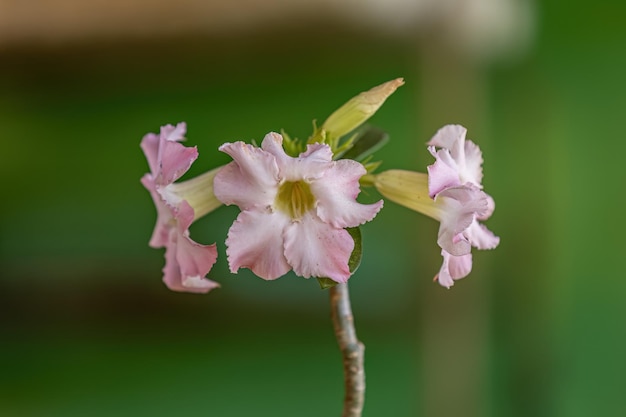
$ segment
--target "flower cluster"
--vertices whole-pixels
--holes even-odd
[[[181,145],[187,127],[183,124],[162,126],[160,134],[146,134],[141,144],[151,171],[141,179],[155,202],[158,215],[150,246],[157,248],[165,247],[164,283],[172,290],[205,293],[220,285],[206,278],[217,258],[216,245],[201,245],[190,238],[189,227],[194,221],[224,204],[238,206],[240,211],[225,240],[230,272],[235,273],[241,268],[247,268],[263,279],[273,280],[293,270],[296,275],[345,284],[354,271],[353,252],[361,250],[360,233],[353,234],[350,230],[372,220],[383,207],[383,199],[370,205],[357,202],[361,186],[374,186],[386,198],[436,219],[441,223],[437,242],[442,250],[443,264],[435,279],[448,288],[457,280],[468,275],[472,268],[471,247],[490,250],[498,245],[499,239],[480,223],[490,217],[494,209],[494,200],[482,190],[482,155],[478,146],[465,138],[467,129],[457,125],[444,126],[428,143],[428,149],[435,159],[427,173],[393,170],[372,174],[380,163],[371,161],[371,153],[387,141],[387,135],[375,129],[356,131],[404,81],[397,78],[358,95],[337,110],[304,143],[276,133],[267,133],[260,147],[242,142],[225,143],[218,148],[231,157],[233,161],[192,179],[178,182],[198,156],[197,149]]]

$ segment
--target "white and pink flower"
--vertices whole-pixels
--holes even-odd
[[[194,219],[220,205],[213,202],[215,198],[211,196],[212,182],[216,170],[182,183],[174,183],[187,171],[198,156],[197,148],[185,147],[180,142],[185,139],[186,125],[182,122],[176,126],[168,125],[162,127],[159,135],[151,133],[145,135],[140,145],[148,161],[151,172],[144,175],[140,180],[152,196],[158,215],[156,225],[150,241],[150,246],[156,248],[166,247],[166,264],[163,270],[165,283],[171,290],[184,292],[205,293],[220,285],[215,282],[205,278],[218,257],[215,245],[201,245],[190,239],[189,228]]]
[[[466,139],[466,129],[459,125],[447,125],[440,129],[428,143],[430,152],[436,159],[435,163],[428,167],[428,182],[429,194],[435,201],[444,199],[450,208],[447,212],[446,221],[442,220],[438,242],[442,250],[443,264],[436,278],[442,285],[449,288],[457,280],[468,275],[472,268],[471,246],[481,249],[494,249],[499,243],[499,238],[478,221],[488,220],[494,210],[495,206],[494,200],[482,190],[482,153],[477,145]]]
[[[429,143],[429,150],[436,160],[428,169],[428,174],[402,170],[389,170],[373,176],[373,183],[382,195],[399,204],[438,220],[440,224],[437,242],[442,249],[443,265],[435,278],[442,285],[448,288],[452,286],[455,280],[461,279],[470,273],[472,266],[471,248],[492,249],[498,245],[500,239],[479,222],[489,218],[495,209],[494,200],[482,190],[482,154],[477,145],[470,141],[465,141],[466,129],[458,125],[448,125],[439,130]]]
[[[297,157],[288,156],[282,147],[283,137],[276,133],[266,135],[260,148],[241,142],[227,143],[218,148],[234,159],[215,176],[214,189],[216,197],[226,205],[236,204],[242,211],[231,227],[226,241],[228,259],[231,272],[235,273],[242,267],[249,268],[259,277],[269,280],[275,279],[293,269],[296,275],[304,277],[327,277],[339,283],[347,282],[351,274],[347,263],[354,246],[354,241],[344,228],[355,227],[373,219],[381,208],[383,201],[367,205],[357,203],[356,198],[360,191],[359,180],[367,171],[361,164],[352,160],[332,160],[332,151],[328,145],[316,143],[308,145],[306,150]]]

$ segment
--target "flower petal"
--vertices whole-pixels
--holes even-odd
[[[486,194],[474,186],[467,185],[465,186],[448,188],[439,193],[436,197],[436,203],[441,211],[441,223],[439,231],[438,242],[439,246],[453,255],[458,256],[464,255],[469,253],[471,249],[470,243],[462,233],[474,222],[477,215],[486,212],[488,204]]]
[[[275,199],[278,187],[278,167],[274,156],[257,147],[240,142],[223,144],[219,149],[232,157],[233,161],[221,169],[216,175],[214,181],[214,192],[216,197],[226,205],[234,204],[245,210],[255,207],[263,207],[270,206]]]
[[[298,157],[321,162],[331,162],[333,157],[332,151],[329,145],[318,143],[313,144],[308,144],[305,152],[301,153]]]
[[[281,181],[297,181],[301,180],[310,181],[314,179],[319,178],[324,174],[326,167],[330,166],[332,159],[332,153],[329,146],[324,144],[317,144],[307,145],[307,150],[295,158],[286,154],[282,146],[282,136],[274,132],[270,132],[264,139],[262,143],[263,150],[271,154],[276,158],[276,162],[278,166]]]
[[[332,225],[336,228],[355,227],[373,219],[383,205],[383,200],[367,205],[357,202],[356,198],[360,191],[359,178],[366,173],[365,168],[358,162],[351,160],[340,160],[332,163],[320,179],[312,181],[310,185],[313,193],[317,200],[317,213],[321,220]]]
[[[164,274],[163,280],[167,287],[173,291],[199,293],[206,293],[214,288],[219,287],[219,284],[203,277],[210,271],[217,258],[217,250],[214,244],[209,246],[201,245],[192,241],[189,237],[185,236],[176,229],[170,229],[171,237],[170,241],[166,249],[166,264],[163,270]]]
[[[472,253],[466,255],[458,256],[449,255],[448,264],[448,269],[451,277],[456,280],[466,277],[471,272],[473,263],[472,258]]]
[[[184,136],[186,133],[186,122],[181,122],[174,126],[170,124],[161,127],[160,136],[163,140],[175,142],[179,142],[184,140]]]
[[[442,148],[437,153],[429,149],[433,155],[437,158],[437,162],[443,162],[447,167],[455,170],[458,177],[459,184],[472,183],[477,187],[482,188],[481,182],[483,177],[482,168],[483,158],[479,147],[474,142],[465,139],[467,130],[462,126],[458,125],[447,125],[440,129],[428,143],[432,147],[437,147]],[[443,166],[434,167],[439,176],[443,176]],[[449,158],[444,156],[449,152]],[[433,189],[431,195],[437,192]],[[451,163],[450,159],[455,162]],[[453,186],[457,184],[450,184]]]
[[[211,269],[217,258],[217,252],[216,245],[202,245],[195,242],[190,238],[188,229],[192,222],[194,217],[193,209],[183,200],[175,212],[177,223],[175,227],[170,227],[168,244],[166,250],[166,264],[164,268],[164,283],[172,290],[186,292],[205,293],[220,285],[215,282],[204,278]]]
[[[141,178],[141,182],[148,191],[149,191],[157,210],[157,219],[153,233],[149,242],[149,246],[156,248],[166,247],[168,244],[172,219],[173,219],[171,208],[167,207],[160,194],[156,189],[156,188],[152,174],[146,174]]]
[[[437,151],[432,146],[428,148],[430,152],[436,159],[435,163],[427,167],[428,173],[428,182],[429,194],[431,198],[446,188],[462,185],[459,178],[458,167],[448,151],[444,149]]]
[[[466,134],[467,130],[464,126],[453,124],[449,124],[451,125],[446,125],[439,129],[427,144],[430,146],[434,146],[447,149],[452,151],[454,144],[460,141],[464,141]]]
[[[171,141],[162,141],[160,148],[160,176],[156,178],[160,185],[168,185],[180,178],[183,174],[187,172],[192,164],[198,158],[198,152],[196,147],[187,147],[177,142]]]
[[[231,273],[236,273],[239,268],[249,268],[258,276],[267,280],[272,280],[278,278],[288,272],[291,268],[285,259],[283,245],[283,231],[291,220],[281,212],[273,212],[257,210],[246,210],[241,212],[229,230],[226,242],[228,259]]]
[[[197,149],[187,147],[177,142],[184,140],[184,135],[186,131],[186,124],[182,122],[175,127],[171,125],[167,125],[162,127],[159,135],[152,133],[145,135],[140,145],[148,161],[151,172],[155,179],[155,183],[159,185],[166,185],[170,184],[183,175],[197,158],[198,154]]]
[[[286,154],[282,145],[283,141],[282,135],[275,132],[269,132],[264,138],[261,144],[262,150],[271,154],[275,157],[276,163],[280,169],[285,164],[285,160],[291,157]]]
[[[485,193],[485,194],[487,201],[487,207],[485,211],[481,213],[478,213],[477,218],[479,220],[483,221],[488,219],[493,213],[495,209],[495,202],[493,198],[489,195]]]
[[[464,162],[461,167],[460,176],[462,182],[470,182],[479,187],[482,188],[482,180],[483,176],[482,167],[483,159],[481,150],[476,144],[468,140],[464,142],[463,157]]]
[[[153,133],[147,133],[143,138],[141,142],[140,146],[144,153],[148,162],[150,169],[151,173],[156,176],[160,170],[158,158],[159,154],[160,136]]]
[[[477,248],[482,250],[489,249],[493,249],[497,247],[499,243],[500,239],[496,236],[482,224],[475,220],[468,228],[464,233],[471,245]]]
[[[287,226],[284,233],[285,247],[285,256],[296,274],[306,278],[313,277],[327,277],[339,283],[345,283],[351,275],[348,264],[349,258],[354,248],[354,241],[345,229],[337,229],[322,221],[310,211],[298,222],[293,222]]]
[[[443,262],[440,271],[435,278],[443,287],[450,288],[454,283],[454,281],[465,277],[471,272],[472,266],[472,253],[460,256],[454,256],[442,249]]]

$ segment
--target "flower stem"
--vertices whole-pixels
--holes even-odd
[[[363,408],[365,388],[364,357],[364,345],[357,339],[350,302],[348,288],[347,284],[338,284],[330,289],[331,315],[336,337],[342,354],[344,371],[345,389],[344,409],[341,417],[361,417]]]

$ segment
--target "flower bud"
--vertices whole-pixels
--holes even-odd
[[[361,125],[371,117],[382,105],[389,96],[400,86],[404,84],[404,80],[400,77],[377,86],[354,97],[347,102],[328,117],[321,127],[328,137],[337,139],[349,133]]]

